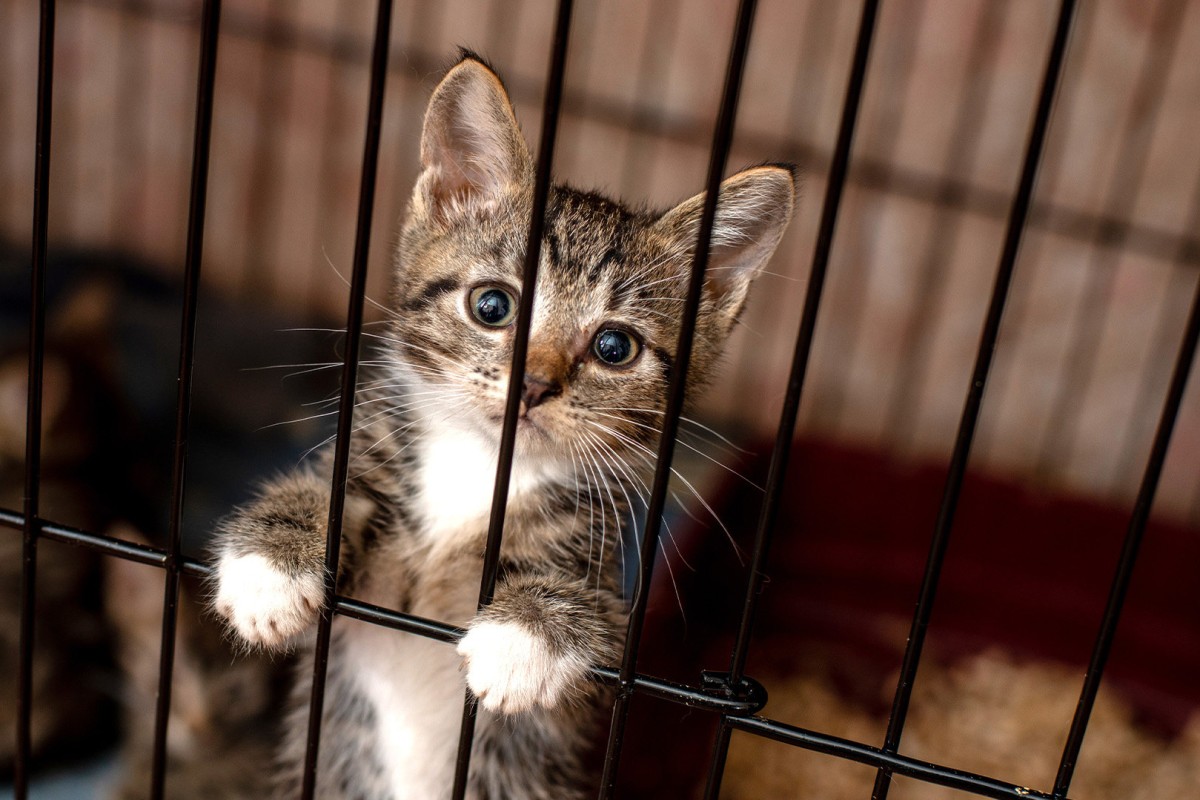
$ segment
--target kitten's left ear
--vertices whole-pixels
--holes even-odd
[[[732,319],[740,313],[753,278],[773,253],[790,221],[795,204],[796,182],[795,168],[788,165],[766,165],[745,170],[723,181],[720,187],[704,287],[721,310]],[[706,193],[699,193],[662,215],[655,227],[691,253],[695,248]]]
[[[498,75],[478,57],[464,51],[461,61],[449,71],[433,92],[425,117],[421,146],[422,169],[414,192],[413,205],[415,213],[444,223],[464,213],[486,212],[508,193],[532,182],[533,166],[528,147],[521,133],[508,95]]]

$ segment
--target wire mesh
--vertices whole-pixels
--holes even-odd
[[[899,774],[989,798],[1065,798],[1070,784],[1183,399],[1200,332],[1200,285],[1196,291],[1132,514],[1125,543],[1054,787],[1049,793],[900,755],[900,739],[970,451],[1022,237],[1031,224],[1086,239],[1131,210],[1118,187],[1099,217],[1034,201],[1034,186],[1068,45],[1076,3],[1064,0],[1057,19],[1018,184],[1011,201],[1000,264],[965,403],[889,725],[881,748],[757,716],[763,702],[745,672],[754,619],[775,525],[774,516],[797,420],[843,193],[849,185],[873,186],[895,194],[926,198],[937,208],[968,207],[998,217],[1007,201],[1003,195],[956,179],[980,154],[973,147],[991,85],[984,82],[962,99],[954,127],[960,146],[948,151],[942,176],[934,179],[894,165],[890,157],[851,166],[851,149],[879,7],[877,0],[864,2],[838,135],[826,173],[825,197],[782,414],[771,460],[768,492],[761,511],[738,636],[724,681],[681,685],[638,672],[638,653],[686,379],[688,356],[716,208],[716,194],[733,142],[736,112],[757,3],[744,0],[739,7],[709,158],[707,197],[678,348],[641,552],[639,583],[620,667],[595,665],[592,678],[618,688],[598,795],[611,798],[615,790],[629,705],[635,694],[648,695],[718,715],[720,728],[710,765],[706,797],[718,797],[728,740],[734,729],[879,769],[873,798],[886,798],[891,775]],[[285,49],[313,49],[347,62],[360,58],[357,48],[335,38],[310,37],[278,20],[261,22],[235,17],[222,25],[220,0],[205,0],[202,14],[186,254],[170,531],[166,548],[145,547],[44,519],[38,502],[45,308],[44,289],[49,204],[55,1],[43,0],[38,72],[25,506],[21,513],[0,510],[0,526],[23,531],[24,543],[15,791],[19,800],[27,796],[37,544],[43,538],[162,568],[166,573],[152,795],[162,797],[180,575],[209,576],[210,567],[180,551],[197,302],[199,297],[218,39],[241,29]],[[391,1],[380,0],[371,50],[366,120],[332,498],[328,521],[326,608],[319,626],[302,794],[313,797],[332,616],[336,614],[452,644],[463,632],[454,626],[336,595],[335,581],[370,244],[392,26]],[[533,286],[560,105],[654,135],[690,127],[662,115],[640,116],[632,106],[616,112],[601,98],[573,98],[564,86],[572,2],[559,2],[544,98],[536,197],[525,266],[525,286]],[[524,291],[498,470],[479,604],[487,604],[495,586],[532,294]],[[1123,220],[1118,239],[1123,247],[1168,251],[1180,264],[1200,264],[1200,243],[1193,234],[1171,237]],[[1157,107],[1174,52],[1183,5],[1160,4],[1159,27],[1170,43],[1147,64],[1143,103]],[[971,72],[986,76],[998,11],[990,11],[978,21]],[[453,796],[465,794],[475,706],[467,699]],[[1116,171],[1113,188],[1140,177],[1150,135],[1143,131],[1127,149],[1126,169]],[[953,244],[931,239],[923,260],[922,286],[935,285]],[[651,147],[636,148],[624,181],[632,183],[654,156]],[[911,389],[893,394],[891,417],[903,419],[914,401]],[[116,3],[148,18],[171,13],[151,4]],[[132,87],[141,73],[132,49],[120,69]],[[814,142],[768,142],[796,153],[816,152]],[[655,10],[658,25],[672,26],[677,3]],[[136,90],[117,102],[120,114],[136,115]],[[649,36],[640,61],[644,74],[656,55]],[[924,355],[917,343],[912,357],[918,384]],[[920,344],[930,332],[912,327],[906,338]],[[432,54],[417,52],[411,57],[427,66],[438,61]],[[122,151],[139,147],[136,141],[119,143]],[[512,25],[513,18],[498,12],[497,21]],[[1090,329],[1080,342],[1093,341],[1098,334]],[[274,98],[279,86],[263,89]]]

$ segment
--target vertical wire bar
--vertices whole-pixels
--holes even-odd
[[[1122,132],[1122,146],[1104,196],[1103,220],[1097,222],[1092,233],[1094,254],[1089,264],[1067,352],[1063,379],[1058,383],[1034,470],[1039,482],[1052,480],[1070,463],[1079,431],[1080,406],[1096,371],[1100,343],[1113,301],[1121,245],[1128,239],[1128,228],[1119,227],[1131,218],[1145,180],[1151,147],[1162,117],[1167,81],[1183,31],[1182,18],[1186,5],[1176,0],[1160,0],[1132,96]]]
[[[549,62],[529,229],[526,241],[525,257],[505,412],[501,431],[497,468],[484,555],[478,605],[480,609],[492,602],[499,573],[499,555],[506,512],[520,401],[522,391],[545,217],[549,195],[554,152],[561,107],[573,4],[573,0],[559,0]],[[465,696],[451,798],[462,800],[467,790],[471,754],[478,708],[477,701],[468,689]]]
[[[661,431],[654,478],[648,503],[640,551],[638,582],[627,628],[617,694],[614,705],[602,775],[600,798],[611,798],[614,792],[626,724],[633,692],[632,685],[649,596],[649,590],[670,476],[675,442],[685,397],[687,374],[716,213],[720,186],[733,139],[737,109],[757,4],[755,0],[742,0],[739,5],[727,66],[719,111],[715,126],[705,187],[706,191],[695,251]]]
[[[1088,723],[1111,648],[1163,467],[1200,336],[1200,275],[1198,277],[1190,313],[1151,451],[1128,527],[1120,558],[1075,714],[1070,728],[1053,790],[1054,798],[1065,798],[1073,776]]]
[[[993,359],[1001,321],[1034,191],[1035,182],[1067,49],[1076,1],[1062,0],[1023,162],[1018,188],[1013,200],[994,286],[952,455],[934,532],[882,749],[888,753],[897,753],[908,709],[940,575],[967,466],[973,437],[979,419],[985,386]],[[891,771],[880,767],[875,782],[871,800],[885,800],[889,791]]]
[[[28,790],[31,743],[33,658],[41,455],[43,368],[45,325],[45,274],[48,228],[55,23],[55,0],[42,0],[40,11],[35,148],[35,171],[30,278],[31,296],[24,489],[21,606],[20,610],[16,750],[13,780],[15,800],[26,800]]]
[[[314,797],[334,604],[335,600],[344,508],[349,468],[349,454],[353,430],[353,417],[365,299],[367,270],[377,174],[379,146],[391,30],[392,0],[379,0],[371,59],[368,104],[352,272],[347,314],[345,360],[342,376],[326,542],[324,598],[314,651],[306,746],[300,797],[310,800]]]
[[[801,319],[796,341],[784,403],[768,473],[766,492],[759,516],[742,613],[730,662],[729,686],[736,686],[743,679],[751,634],[766,576],[764,570],[773,536],[805,381],[839,212],[849,167],[853,142],[878,14],[879,0],[866,0],[863,5],[852,64],[844,99],[842,115],[826,188]],[[727,717],[721,716],[705,792],[706,800],[715,800],[719,795],[732,730],[727,724]]]
[[[170,711],[181,562],[182,523],[197,309],[202,256],[212,118],[221,0],[205,0],[202,12],[200,48],[185,266],[185,290],[181,323],[176,426],[172,474],[172,500],[167,549],[157,703],[156,708],[151,780],[151,798],[161,800],[164,791],[167,731]]]

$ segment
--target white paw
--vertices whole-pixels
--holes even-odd
[[[491,711],[512,714],[528,710],[539,704],[548,708],[554,707],[570,690],[585,678],[589,664],[577,658],[555,654],[543,639],[514,622],[488,622],[480,623],[471,628],[458,643],[457,652],[464,657],[467,669],[467,683],[484,708]]]
[[[324,587],[319,576],[311,575],[292,577],[280,571],[261,555],[251,554],[242,556],[224,555],[217,565],[218,586],[214,604],[217,611],[247,643],[276,648],[312,624],[316,619],[323,601]]]

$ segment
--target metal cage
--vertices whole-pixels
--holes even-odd
[[[839,738],[763,717],[764,691],[745,670],[839,216],[880,3],[864,0],[766,490],[757,525],[740,623],[727,672],[680,686],[638,671],[648,591],[636,596],[626,636],[623,660],[593,668],[593,678],[616,687],[599,798],[614,796],[631,698],[642,693],[693,708],[720,720],[704,797],[719,797],[727,747],[736,730],[874,767],[878,770],[872,800],[885,800],[892,774],[993,798],[1065,800],[1114,637],[1200,336],[1200,287],[1193,301],[1054,786],[1032,789],[898,753],[1038,173],[1061,80],[1076,0],[1061,0],[1030,125],[1017,189],[1012,193],[992,290],[964,403],[888,725],[881,746]],[[25,508],[0,514],[0,525],[24,532],[16,798],[26,798],[29,776],[32,645],[39,540],[56,541],[159,567],[167,573],[154,747],[154,796],[162,796],[180,575],[209,575],[210,566],[183,555],[181,530],[221,0],[204,0],[187,225],[185,313],[180,338],[170,544],[163,550],[74,529],[42,516],[39,493],[55,0],[41,0],[32,260]],[[708,192],[641,548],[640,585],[650,585],[715,208],[716,189],[726,168],[756,8],[754,0],[741,0],[709,153]],[[378,1],[360,183],[326,564],[336,574],[388,61],[392,0]],[[569,50],[572,2],[559,0],[546,85],[530,243],[540,240]],[[520,381],[511,381],[479,604],[488,604],[495,586],[515,432]],[[334,613],[450,643],[462,633],[454,627],[337,596],[331,577],[326,586],[326,607]],[[321,617],[314,662],[303,797],[313,797],[332,614]],[[464,797],[476,705],[465,700],[454,798]],[[533,292],[524,292],[511,374],[523,374]],[[537,279],[537,247],[530,245],[523,273],[527,284]]]

